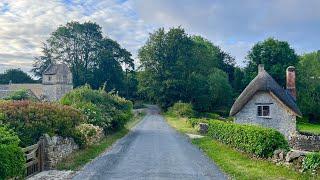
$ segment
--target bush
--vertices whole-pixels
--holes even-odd
[[[91,124],[80,124],[80,125],[76,127],[76,133],[77,137],[76,140],[78,144],[82,147],[85,147],[96,143],[100,141],[104,134],[103,131],[103,129],[98,126],[95,126]]]
[[[8,179],[10,178],[22,176],[24,173],[24,169],[25,161],[24,154],[21,149],[18,145],[20,141],[19,139],[11,129],[10,131],[7,127],[0,126],[0,179]]]
[[[320,169],[320,152],[316,153],[311,153],[307,154],[303,161],[303,170],[306,171],[310,170],[311,171],[315,171]]]
[[[192,117],[194,116],[194,112],[192,104],[188,103],[186,103],[178,102],[173,105],[173,106],[169,108],[169,113],[173,114],[177,116],[184,117]]]
[[[20,145],[24,147],[30,145],[34,144],[38,141],[39,137],[46,133],[50,135],[59,135],[65,137],[74,137],[74,130],[77,125],[84,121],[84,116],[82,116],[81,112],[71,107],[67,106],[63,106],[58,104],[52,103],[44,103],[25,101],[0,101],[0,112],[2,112],[0,121],[6,124],[16,132],[19,137],[21,141]]]
[[[87,122],[94,125],[102,127],[106,133],[120,129],[124,127],[125,123],[133,117],[132,108],[133,107],[132,102],[120,97],[112,92],[108,93],[103,90],[92,90],[89,86],[85,85],[87,86],[80,87],[68,93],[62,98],[60,102],[65,105],[70,105],[78,109],[87,116],[88,119]]]
[[[187,122],[193,127],[195,127],[199,125],[199,123],[207,123],[210,121],[208,119],[204,119],[194,118],[190,118],[190,120],[189,118]]]
[[[283,135],[279,132],[273,129],[265,128],[257,126],[251,125],[245,125],[237,124],[226,122],[218,121],[214,120],[209,122],[208,135],[215,139],[231,146],[245,152],[253,154],[260,157],[270,157],[276,149],[288,149],[288,143]]]
[[[24,89],[20,89],[22,90],[15,91],[8,95],[10,96],[7,97],[3,99],[8,100],[35,100],[34,97],[33,97],[29,94],[31,93],[27,91],[29,90]]]

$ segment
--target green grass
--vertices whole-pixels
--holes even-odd
[[[252,158],[246,154],[235,150],[228,146],[212,139],[208,137],[192,140],[193,143],[201,148],[207,156],[213,160],[221,169],[232,177],[236,179],[298,179],[318,179],[315,177],[313,177],[309,174],[305,174],[299,173],[294,170],[284,166],[275,164],[266,160]]]
[[[320,135],[320,124],[313,124],[305,122],[298,122],[297,125],[298,131],[304,133],[312,133],[310,134]]]
[[[170,125],[174,128],[178,130],[178,131],[182,133],[199,134],[199,132],[188,123],[187,122],[187,118],[182,118],[173,116],[166,114],[165,116],[166,120],[169,124]]]
[[[125,136],[133,126],[135,126],[142,118],[145,114],[141,113],[126,124],[125,128],[124,128],[119,131],[112,134],[108,135],[98,144],[87,147],[88,148],[78,150],[73,153],[57,165],[57,169],[60,170],[77,170],[81,168],[81,167],[95,158],[105,151],[114,143],[119,139]]]
[[[295,179],[299,180],[308,179],[320,179],[309,174],[303,174],[296,171],[295,170],[285,166],[275,164],[267,160],[261,159],[256,159],[249,156],[248,154],[242,153],[226,145],[207,137],[204,138],[192,140],[192,143],[196,145],[203,150],[204,153],[218,165],[221,169],[223,171],[234,179],[274,179]],[[189,125],[185,119],[177,117],[166,115],[166,119],[169,124],[180,132],[185,133],[195,133],[196,130]]]

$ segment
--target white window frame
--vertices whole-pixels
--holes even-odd
[[[257,105],[257,116],[260,117],[267,118],[271,118],[271,110],[270,105]],[[268,112],[268,113],[269,114],[265,115],[265,111],[267,111],[265,108],[264,110],[264,107],[268,107]],[[259,107],[261,107],[261,115],[259,115]]]

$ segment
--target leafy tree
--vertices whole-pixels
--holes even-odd
[[[6,70],[3,74],[0,74],[0,84],[7,84],[11,82],[14,83],[35,83],[38,81],[33,80],[28,74],[24,72],[20,69],[8,69],[10,70]]]
[[[299,62],[297,69],[297,78],[298,82],[297,86],[298,98],[299,105],[304,115],[309,116],[309,120],[312,122],[316,122],[316,121],[320,122],[320,51],[314,52],[302,55]]]
[[[217,99],[212,96],[218,95],[210,93],[210,87],[214,87],[220,81],[222,76],[229,86],[228,77],[223,71],[217,69],[226,64],[225,60],[226,54],[221,51],[219,47],[215,46],[209,41],[199,36],[190,36],[180,27],[173,28],[166,32],[163,27],[151,34],[147,42],[139,51],[139,58],[141,63],[140,70],[138,77],[139,81],[138,89],[140,93],[148,99],[156,102],[165,108],[170,106],[179,101],[189,103],[193,103],[195,109],[201,111],[208,111],[228,101],[222,101],[223,103],[219,104],[215,102]],[[217,79],[210,78],[210,74],[224,74]],[[220,93],[217,89],[214,93]],[[223,94],[229,97],[230,94]],[[229,93],[228,89],[225,93]]]
[[[67,64],[71,69],[73,76],[73,83],[75,87],[87,84],[96,89],[100,87],[104,84],[107,84],[107,90],[115,89],[121,93],[125,94],[125,77],[127,73],[134,70],[133,60],[130,52],[123,48],[115,41],[107,37],[103,37],[101,28],[98,24],[91,22],[86,22],[82,23],[76,22],[71,22],[63,26],[58,27],[43,46],[43,54],[35,59],[33,71],[37,76],[41,76],[43,72],[49,64],[56,62],[62,62]],[[121,69],[125,66],[125,70]]]
[[[298,57],[295,52],[288,43],[289,42],[281,41],[271,38],[269,38],[262,42],[259,42],[253,46],[249,53],[247,57],[248,66],[245,69],[245,75],[244,84],[248,84],[257,74],[257,68],[259,64],[264,64],[265,68],[270,74],[280,85],[285,86],[285,72],[287,67],[291,65],[296,65],[298,61]]]

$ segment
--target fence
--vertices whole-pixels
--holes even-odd
[[[42,139],[40,139],[37,144],[36,144],[23,148],[23,152],[25,153],[26,161],[26,173],[27,177],[29,177],[40,172],[44,170],[44,140]]]

